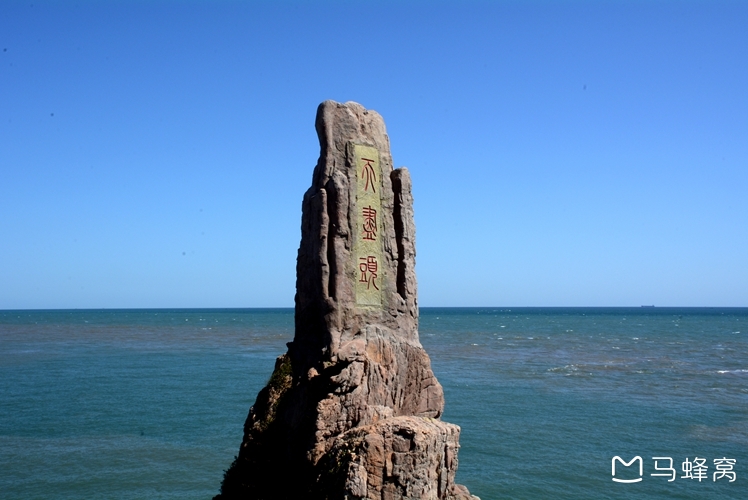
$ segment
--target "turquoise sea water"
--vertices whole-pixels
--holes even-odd
[[[447,397],[444,419],[462,426],[458,480],[484,500],[506,498],[530,499],[677,498],[746,499],[748,490],[748,309],[595,308],[435,309],[421,310],[420,336]],[[217,492],[223,472],[237,452],[247,411],[294,332],[292,309],[215,310],[0,311],[0,498],[207,499]],[[641,455],[644,473],[640,482],[627,484],[612,482],[611,461],[615,455],[627,461]],[[682,462],[706,457],[707,480],[683,479]],[[715,459],[736,459],[734,483],[727,476],[713,482]],[[672,457],[677,479],[657,477],[653,457]],[[617,478],[637,479],[638,468],[617,466]]]

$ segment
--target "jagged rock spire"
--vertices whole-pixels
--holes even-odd
[[[225,475],[219,498],[268,499],[473,499],[464,487],[454,484],[460,427],[437,420],[444,410],[443,392],[431,369],[429,359],[418,339],[418,313],[415,271],[415,237],[410,176],[405,168],[393,170],[389,142],[381,116],[355,103],[323,102],[318,109],[316,124],[322,150],[302,206],[302,238],[298,253],[295,334],[287,353],[278,358],[274,372],[250,410],[239,455]]]

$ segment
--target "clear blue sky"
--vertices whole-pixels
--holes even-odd
[[[384,115],[396,166],[408,165],[414,181],[420,306],[748,306],[748,2],[633,1],[629,2],[502,1],[490,2],[284,2],[2,1],[0,13],[0,308],[233,307],[292,307],[302,199],[319,153],[314,124],[316,107],[322,100],[356,101]]]

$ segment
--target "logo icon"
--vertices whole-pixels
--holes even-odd
[[[626,462],[618,456],[614,456],[612,460],[612,479],[614,482],[627,483],[634,483],[642,481],[643,471],[643,461],[641,456],[636,456],[628,462]],[[634,462],[638,461],[639,465],[639,477],[632,479],[624,479],[616,478],[616,461],[620,462],[623,467],[628,467],[635,463]]]

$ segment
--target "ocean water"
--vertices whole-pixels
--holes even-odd
[[[669,498],[748,499],[748,309],[602,308],[422,308],[419,334],[446,395],[445,420],[462,426],[458,480],[483,499],[644,499]],[[274,361],[294,335],[292,309],[236,309],[232,310],[136,310],[0,311],[0,498],[7,499],[178,499],[208,499],[217,492],[223,473],[237,452],[247,411],[272,371]],[[700,458],[707,467],[703,480],[684,478],[683,462]],[[612,461],[617,455],[627,462],[637,456],[643,457],[640,477],[637,463],[625,468],[617,462],[616,478],[642,481],[626,483],[613,482]],[[714,459],[734,459],[731,471]]]

